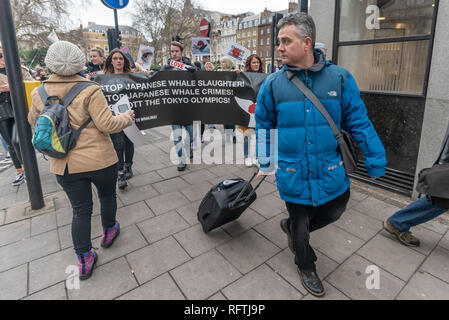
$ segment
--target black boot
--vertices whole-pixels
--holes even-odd
[[[297,269],[301,279],[303,285],[305,289],[313,295],[319,297],[320,297],[324,296],[325,292],[321,281],[318,277],[316,271],[299,270],[299,266]]]
[[[122,190],[123,190],[128,186],[125,175],[125,171],[118,170],[118,188]]]
[[[133,177],[132,166],[132,164],[126,164],[124,165],[125,179],[129,179]]]

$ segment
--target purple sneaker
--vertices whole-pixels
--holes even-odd
[[[115,225],[113,227],[109,228],[103,228],[103,236],[101,241],[101,245],[102,247],[107,248],[111,246],[120,233],[120,224],[116,221]]]
[[[80,280],[84,280],[88,279],[91,275],[93,271],[94,266],[97,260],[97,255],[94,249],[91,249],[91,250],[87,252],[80,255],[78,255],[79,275]]]

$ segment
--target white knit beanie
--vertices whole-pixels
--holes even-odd
[[[45,59],[45,63],[48,68],[55,73],[59,75],[66,76],[70,76],[82,71],[85,64],[85,57],[82,51],[75,45],[69,42],[65,41],[57,41],[50,46],[47,52]]]

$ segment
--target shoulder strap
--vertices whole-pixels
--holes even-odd
[[[44,88],[44,84],[41,84],[38,88],[37,90],[39,94],[43,104],[45,105],[49,96],[48,95],[45,89]]]
[[[341,135],[340,131],[326,109],[319,100],[316,96],[310,89],[306,87],[304,83],[290,71],[287,71],[287,76],[289,80],[293,82],[298,89],[312,102],[325,118],[329,124],[332,130],[334,135],[337,139]]]
[[[62,99],[61,104],[65,107],[69,106],[76,97],[77,95],[81,93],[81,91],[88,87],[93,85],[97,85],[96,83],[92,82],[82,81],[84,82],[77,82],[70,90]]]

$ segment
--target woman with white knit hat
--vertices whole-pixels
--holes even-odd
[[[101,206],[101,218],[103,229],[103,236],[101,242],[101,246],[106,248],[110,246],[120,233],[120,226],[116,219],[117,202],[116,201],[117,157],[109,135],[111,133],[119,132],[132,124],[134,117],[133,110],[113,117],[101,89],[98,85],[91,85],[84,89],[80,93],[67,108],[71,127],[76,130],[91,117],[92,120],[81,132],[74,148],[69,151],[65,158],[51,158],[51,172],[55,174],[58,182],[66,193],[71,203],[73,211],[72,230],[72,238],[75,251],[78,257],[80,280],[90,278],[98,254],[92,249],[91,236],[92,194],[92,183],[96,186]],[[44,84],[44,88],[49,96],[64,97],[76,83],[90,81],[83,77],[81,72],[85,63],[84,53],[74,44],[64,41],[58,41],[51,45],[46,55],[45,62],[48,68],[54,73]],[[32,93],[32,106],[28,116],[30,124],[35,125],[38,117],[44,108],[44,103],[35,89]]]

